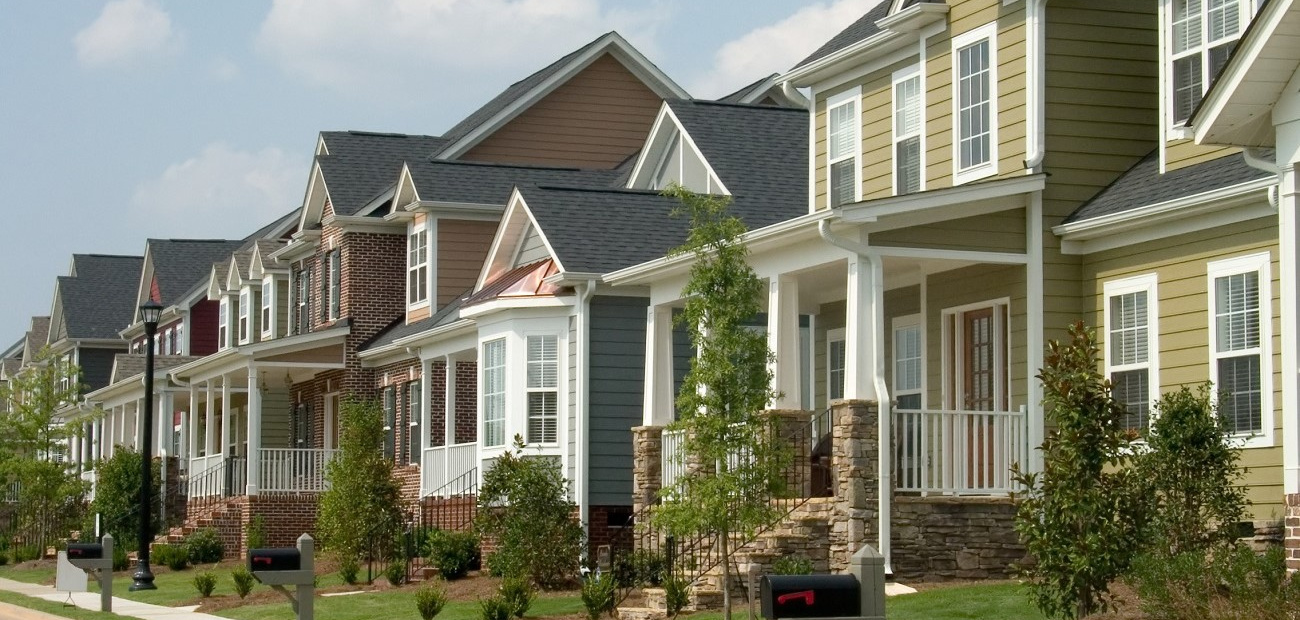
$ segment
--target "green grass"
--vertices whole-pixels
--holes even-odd
[[[333,620],[364,620],[381,617],[387,620],[420,620],[415,603],[415,588],[343,596],[315,597],[314,608],[316,616]],[[216,612],[220,616],[241,620],[292,620],[296,617],[287,601],[282,601],[274,604],[245,606]],[[579,597],[542,597],[536,599],[525,616],[529,618],[575,614],[584,612]],[[436,620],[476,620],[479,616],[479,605],[477,601],[456,601],[448,603]]]
[[[55,568],[53,564],[49,564],[34,568],[29,568],[19,569],[11,565],[0,567],[0,577],[6,578],[27,583],[45,584],[47,583],[53,585],[55,577]]]
[[[88,610],[66,606],[62,603],[44,600],[6,591],[0,591],[0,602],[8,603],[17,606],[35,610],[62,617],[80,620],[120,620],[121,616],[110,613]]]
[[[996,583],[942,588],[911,594],[890,597],[886,599],[886,617],[890,620],[950,620],[996,618],[1003,620],[1046,620],[1044,616],[1029,602],[1023,585],[1000,582]],[[720,620],[723,616],[717,612],[706,612],[681,616],[690,620]],[[733,618],[745,618],[748,614],[742,605],[733,610]]]

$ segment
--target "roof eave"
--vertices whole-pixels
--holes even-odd
[[[794,68],[782,75],[779,79],[799,87],[810,86],[844,71],[857,62],[861,54],[877,54],[891,51],[915,38],[923,28],[944,18],[948,12],[948,4],[920,3],[875,22],[881,31],[865,39],[814,61]]]

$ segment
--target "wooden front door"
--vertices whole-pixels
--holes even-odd
[[[967,410],[988,411],[994,410],[996,373],[995,368],[995,337],[993,308],[986,308],[963,313],[963,354],[963,388],[964,400],[962,408]]]

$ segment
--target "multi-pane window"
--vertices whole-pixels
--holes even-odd
[[[482,344],[482,391],[483,431],[484,445],[488,447],[504,446],[505,442],[505,339],[496,339]]]
[[[224,349],[230,346],[229,333],[229,296],[222,296],[219,302],[218,309],[218,348]]]
[[[558,369],[557,338],[553,336],[527,336],[527,343],[527,436],[528,443],[557,443],[558,425]]]
[[[428,301],[428,230],[422,227],[408,234],[408,305],[420,304]]]
[[[396,388],[391,386],[384,389],[382,404],[383,408],[384,452],[384,457],[389,460],[395,460],[396,440],[396,417],[397,399]]]
[[[1111,382],[1113,398],[1126,409],[1121,423],[1125,429],[1144,431],[1149,427],[1151,406],[1158,388],[1156,356],[1157,317],[1156,306],[1156,279],[1153,274],[1104,284],[1105,306],[1104,313],[1106,345],[1105,359],[1107,375]]]
[[[857,105],[860,91],[854,90],[832,97],[828,102],[827,122],[828,164],[828,184],[829,206],[833,208],[857,201],[858,167],[857,163],[859,127]]]
[[[844,330],[840,329],[828,332],[827,357],[827,394],[828,400],[835,400],[844,398],[846,349]]]
[[[1219,414],[1236,434],[1256,434],[1269,430],[1265,423],[1271,413],[1266,407],[1268,392],[1265,385],[1268,375],[1268,340],[1269,258],[1266,254],[1210,264],[1209,273],[1211,292],[1211,375],[1220,399]]]
[[[184,323],[180,323],[174,328],[175,341],[174,352],[178,355],[185,355]]]
[[[328,308],[328,320],[335,320],[339,318],[340,314],[341,282],[341,255],[340,250],[336,249],[329,253],[327,260],[329,281],[328,279],[328,296],[327,300]]]
[[[415,465],[420,464],[422,448],[422,428],[421,424],[422,416],[422,391],[421,380],[416,380],[407,384],[407,415],[409,431],[408,462]]]
[[[311,273],[309,268],[305,268],[295,273],[296,282],[294,300],[295,309],[294,318],[294,327],[295,333],[307,333],[310,329],[310,307]]]
[[[261,298],[261,326],[264,333],[268,332],[272,329],[273,297],[273,290],[274,284],[272,279],[263,280]]]
[[[250,320],[251,314],[251,292],[247,287],[240,291],[239,297],[238,320],[238,330],[239,342],[242,344],[249,342],[251,330]]]
[[[895,74],[893,89],[894,110],[893,133],[894,155],[894,181],[895,193],[899,195],[916,192],[921,189],[922,124],[923,108],[919,67],[913,67]]]
[[[894,362],[893,387],[898,409],[917,410],[922,407],[922,335],[918,316],[914,321],[900,322],[895,326],[893,336]]]
[[[1200,101],[1209,84],[1223,67],[1240,37],[1243,25],[1248,22],[1252,0],[1172,0],[1170,8],[1169,52],[1170,56],[1170,113],[1172,122],[1176,125],[1187,120]]]
[[[971,180],[994,173],[996,154],[995,77],[992,70],[995,65],[994,23],[954,39],[954,57],[955,153],[955,175],[957,183]]]

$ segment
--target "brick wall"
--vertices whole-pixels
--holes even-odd
[[[1286,515],[1284,522],[1285,532],[1284,544],[1288,572],[1300,571],[1300,493],[1296,494],[1290,494],[1285,497]]]
[[[294,547],[298,537],[305,533],[317,537],[316,529],[319,495],[311,493],[283,494],[253,496],[245,498],[242,508],[242,523],[249,524],[255,516],[261,516],[266,535],[266,544],[271,547]],[[247,556],[247,536],[241,536],[238,545],[240,557]],[[228,547],[227,556],[231,555]]]
[[[464,443],[477,441],[477,363],[470,361],[461,361],[456,363],[456,389],[457,401],[455,405],[455,443]]]

